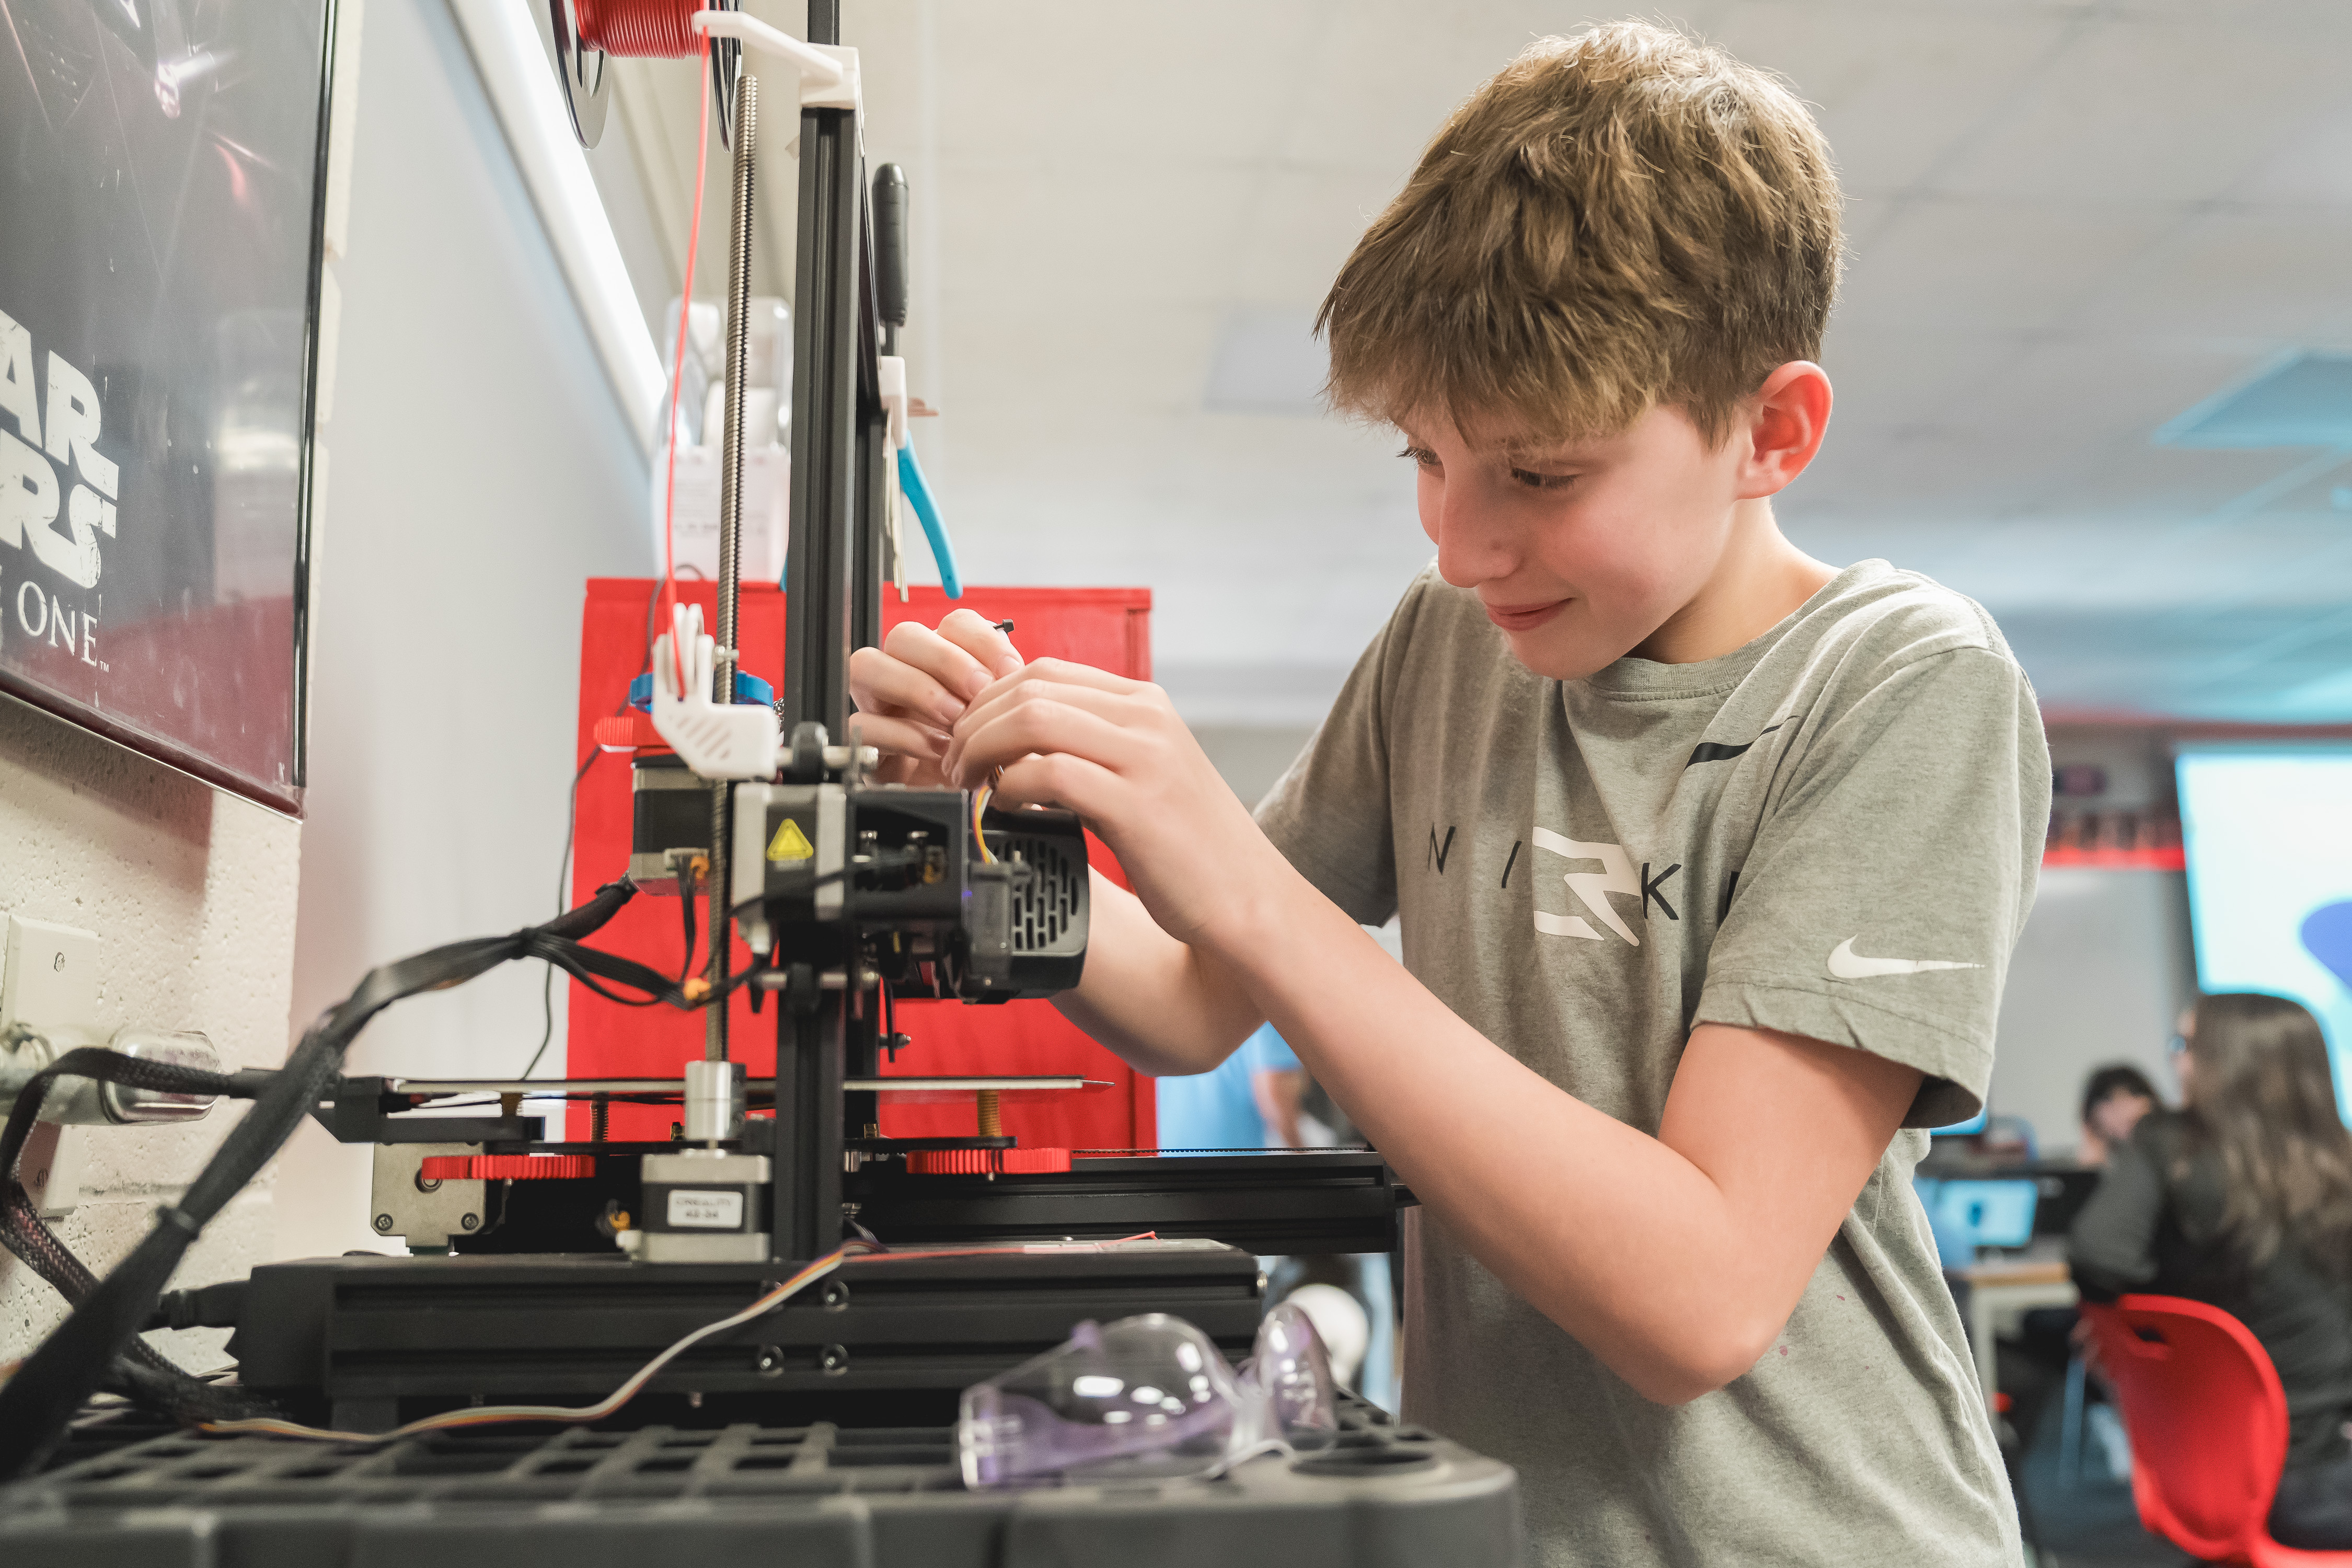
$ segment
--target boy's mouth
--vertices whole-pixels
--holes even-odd
[[[1530,605],[1501,605],[1487,604],[1482,605],[1491,622],[1506,631],[1517,632],[1532,630],[1545,624],[1564,609],[1570,600],[1564,599]]]

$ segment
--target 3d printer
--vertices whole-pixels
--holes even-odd
[[[900,177],[866,178],[856,52],[778,35],[729,5],[677,6],[678,23],[709,37],[714,91],[734,157],[720,548],[712,637],[681,612],[655,644],[651,715],[640,722],[633,866],[703,911],[704,969],[681,980],[584,942],[639,890],[625,879],[551,923],[387,964],[312,1026],[282,1071],[231,1074],[88,1048],[61,1053],[20,1086],[0,1157],[9,1169],[52,1082],[77,1075],[153,1094],[252,1098],[256,1108],[129,1259],[100,1282],[51,1254],[17,1193],[7,1238],[78,1302],[72,1316],[0,1392],[0,1475],[37,1461],[93,1388],[126,1383],[231,1426],[252,1397],[343,1432],[381,1433],[440,1411],[635,1395],[639,1413],[741,1409],[767,1421],[941,1422],[962,1388],[1063,1340],[1076,1321],[1154,1310],[1183,1316],[1233,1354],[1247,1350],[1260,1320],[1259,1253],[1389,1251],[1402,1191],[1373,1152],[1145,1160],[1025,1149],[983,1120],[972,1137],[885,1138],[877,1107],[883,1093],[1001,1095],[1084,1087],[1073,1079],[884,1077],[898,1000],[1038,997],[1076,984],[1087,946],[1087,844],[1069,813],[991,810],[984,793],[882,785],[847,736],[846,658],[877,640],[902,498],[936,531],[936,513],[908,452],[904,363],[885,351],[906,310]],[[383,1005],[523,956],[550,962],[604,994],[702,1013],[705,1053],[677,1079],[430,1080],[342,1075],[344,1047]],[[772,705],[737,679],[745,344],[759,83],[741,70],[736,39],[774,51],[802,68],[786,654]],[[158,1299],[188,1241],[308,1117],[376,1152],[373,1224],[409,1252],[269,1264],[237,1286]],[[241,1394],[177,1384],[135,1338],[145,1327],[233,1325]],[[558,70],[583,141],[602,124],[604,58],[576,0],[551,0]],[[754,1081],[731,1047],[729,999],[742,991],[773,1009],[775,1074]],[[604,1106],[676,1105],[674,1139],[628,1142],[603,1136]],[[597,1106],[591,1138],[564,1140],[520,1112],[525,1095]],[[494,1097],[496,1115],[438,1114],[450,1101]],[[731,968],[738,931],[756,959]]]

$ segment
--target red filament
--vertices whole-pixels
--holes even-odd
[[[703,8],[701,0],[574,0],[582,41],[608,54],[626,58],[682,58],[699,54],[703,38],[689,26],[692,14]]]

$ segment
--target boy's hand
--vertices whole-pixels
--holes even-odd
[[[853,743],[876,746],[885,754],[877,776],[882,782],[931,787],[951,787],[940,766],[952,729],[973,697],[999,679],[1022,669],[1023,660],[1004,633],[972,609],[957,609],[943,619],[936,631],[908,622],[892,628],[880,648],[860,648],[852,654],[848,668],[850,692],[858,710],[848,721]]]
[[[974,788],[1002,766],[997,796],[1007,804],[1056,805],[1076,811],[1110,847],[1159,927],[1182,942],[1216,948],[1220,940],[1240,940],[1253,893],[1287,868],[1210,762],[1160,688],[1069,661],[1041,658],[979,693],[956,724],[941,763],[950,782]]]

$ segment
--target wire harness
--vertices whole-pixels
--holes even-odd
[[[625,1002],[605,982],[645,994],[639,1004],[691,1007],[720,1000],[723,990],[690,1001],[669,977],[636,962],[581,945],[635,896],[635,885],[625,879],[604,885],[588,902],[550,921],[506,935],[455,942],[377,968],[347,998],[311,1024],[280,1071],[267,1075],[213,1075],[92,1051],[70,1051],[27,1085],[0,1137],[0,1168],[9,1173],[7,1201],[0,1221],[12,1251],[24,1243],[27,1261],[76,1302],[70,1314],[0,1387],[0,1479],[33,1473],[47,1459],[89,1396],[112,1382],[168,1408],[186,1409],[195,1398],[171,1380],[194,1382],[139,1340],[173,1269],[205,1226],[264,1167],[326,1095],[352,1043],[378,1011],[408,996],[459,984],[509,961],[532,957],[552,963],[604,996]],[[102,1280],[97,1280],[46,1230],[14,1177],[14,1164],[51,1080],[70,1074],[110,1077],[140,1086],[196,1092],[245,1093],[255,1100],[253,1110],[231,1131],[177,1203],[161,1205],[150,1231]]]
[[[698,1328],[666,1348],[603,1400],[583,1406],[484,1405],[444,1412],[380,1433],[355,1433],[312,1427],[270,1416],[203,1422],[204,1430],[220,1434],[267,1434],[321,1441],[381,1444],[435,1431],[511,1422],[583,1424],[602,1420],[620,1411],[664,1366],[698,1342],[766,1315],[814,1282],[835,1271],[856,1251],[871,1249],[865,1243],[853,1243],[803,1268],[741,1310]]]

